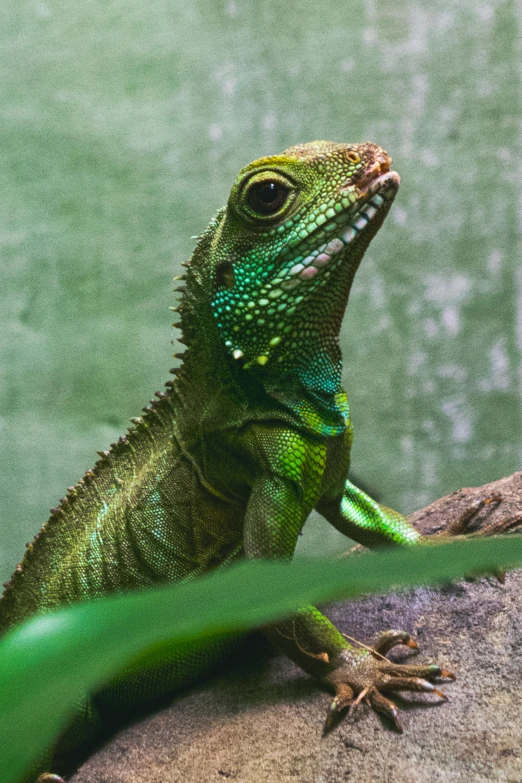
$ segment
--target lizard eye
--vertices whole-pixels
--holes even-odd
[[[294,202],[297,195],[297,189],[291,179],[277,171],[271,171],[263,170],[248,177],[240,186],[237,200],[234,205],[244,218],[256,224],[272,224],[285,216]]]
[[[247,198],[247,203],[251,210],[256,213],[263,216],[271,216],[279,212],[287,202],[291,190],[281,183],[275,180],[255,181],[248,191]]]

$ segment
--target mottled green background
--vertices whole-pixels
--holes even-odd
[[[0,570],[6,577],[50,509],[94,459],[95,450],[106,448],[167,378],[172,349],[169,311],[171,278],[192,249],[190,236],[200,231],[223,201],[238,169],[252,159],[313,138],[351,141],[374,140],[389,150],[404,181],[396,206],[359,272],[342,336],[355,430],[354,471],[389,504],[408,512],[462,485],[479,484],[518,469],[521,455],[520,380],[522,340],[522,276],[519,271],[521,228],[521,0],[367,0],[355,1],[195,0],[2,0],[0,11],[0,515]],[[316,526],[313,541],[336,545]]]

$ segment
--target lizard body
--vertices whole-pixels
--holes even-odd
[[[174,380],[119,442],[113,446],[63,499],[28,549],[0,600],[0,633],[29,616],[57,606],[114,592],[193,578],[213,568],[225,566],[240,557],[290,559],[307,516],[314,507],[341,532],[366,545],[411,545],[421,539],[404,517],[378,504],[347,480],[352,432],[347,399],[341,387],[340,329],[353,277],[368,245],[382,223],[398,190],[399,179],[386,152],[372,144],[348,145],[320,141],[293,147],[279,155],[255,161],[240,172],[228,201],[199,239],[187,269],[179,313],[182,339],[188,348]],[[398,666],[351,645],[315,607],[304,607],[295,618],[265,630],[268,637],[298,664],[335,690],[332,714],[363,697],[397,723],[395,705],[381,694],[380,688],[436,691],[430,681],[446,672],[435,666]],[[84,740],[105,708],[123,708],[175,690],[198,679],[221,658],[230,641],[222,639],[141,664],[84,701],[59,745],[64,748]],[[406,633],[386,633],[375,647],[382,654],[398,643],[413,645]]]

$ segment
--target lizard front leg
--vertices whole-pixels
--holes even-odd
[[[423,537],[400,513],[378,503],[351,482],[346,479],[342,493],[321,499],[316,508],[332,525],[344,535],[368,547],[372,547],[392,545],[408,545],[420,543]]]
[[[513,514],[491,523],[482,521],[478,526],[474,524],[476,515],[484,508],[493,508],[504,499],[501,494],[493,494],[475,499],[458,517],[450,522],[444,530],[429,536],[424,536],[400,513],[377,502],[347,479],[342,493],[331,497],[322,498],[315,508],[335,527],[348,537],[367,547],[424,543],[462,536],[469,538],[505,534],[522,526],[522,518],[521,514]]]
[[[352,646],[331,622],[315,606],[302,607],[294,617],[264,629],[264,633],[277,648],[284,652],[307,672],[336,692],[326,724],[330,725],[332,716],[351,705],[356,705],[363,699],[375,709],[388,715],[399,730],[397,710],[394,704],[383,696],[380,690],[410,690],[432,692],[444,697],[430,681],[441,676],[452,677],[450,673],[434,665],[417,666],[397,665],[383,657],[394,645],[403,644],[412,647],[416,646],[407,633],[389,631],[383,635],[372,650]],[[299,532],[309,511],[304,508],[296,485],[280,477],[267,477],[257,481],[253,488],[246,515],[244,536],[245,554],[250,558],[275,557],[288,559],[292,556]],[[407,539],[409,535],[406,520],[402,537]],[[375,511],[375,524],[379,526],[379,512]],[[396,530],[389,535],[399,535]]]
[[[257,480],[252,489],[246,513],[244,531],[244,551],[248,558],[257,559],[268,558],[291,559],[297,542],[297,538],[310,510],[303,507],[302,498],[297,484],[279,476],[269,476]],[[312,605],[301,609],[295,617],[263,629],[264,633],[277,648],[285,653],[308,673],[320,679],[324,677],[329,668],[327,661],[349,646],[344,638],[331,622]]]
[[[452,673],[436,665],[400,665],[389,661],[384,657],[392,647],[401,644],[416,648],[416,642],[405,632],[392,630],[383,632],[372,648],[357,650],[358,658],[354,657],[354,650],[339,652],[334,669],[324,677],[337,691],[327,723],[331,722],[333,716],[350,704],[358,704],[362,699],[370,704],[374,709],[387,715],[398,730],[402,730],[399,723],[395,704],[383,696],[382,691],[418,691],[431,692],[445,699],[445,695],[433,685],[432,681],[440,677],[455,679]],[[341,496],[321,499],[316,509],[337,529],[345,535],[368,547],[412,545],[430,541],[416,531],[403,515],[378,503],[347,479]],[[357,663],[354,670],[354,659]]]

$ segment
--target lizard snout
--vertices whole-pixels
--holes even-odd
[[[367,158],[367,165],[357,174],[355,179],[358,189],[363,190],[373,181],[378,177],[389,172],[391,169],[392,159],[385,150],[373,144],[367,144],[363,151],[363,157]],[[343,187],[348,187],[353,185],[354,180],[351,178]]]

